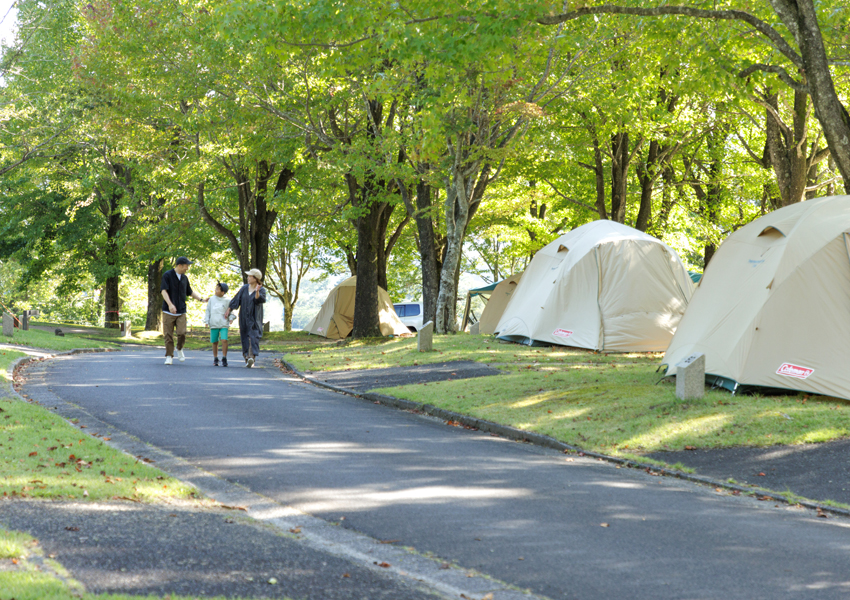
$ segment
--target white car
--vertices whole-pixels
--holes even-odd
[[[411,332],[416,332],[423,327],[423,306],[421,302],[403,302],[394,304],[395,312],[402,322]]]

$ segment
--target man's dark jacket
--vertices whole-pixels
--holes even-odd
[[[161,289],[167,291],[170,299],[176,308],[176,314],[185,314],[187,311],[186,303],[187,297],[191,296],[193,292],[186,274],[178,278],[176,271],[172,269],[163,274],[162,278]],[[167,302],[163,298],[163,312],[171,312]]]

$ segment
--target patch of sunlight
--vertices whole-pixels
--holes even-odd
[[[828,427],[812,431],[796,438],[795,439],[795,443],[819,443],[845,437],[849,434],[845,428],[838,428]]]
[[[588,484],[597,486],[613,488],[624,489],[645,489],[646,486],[643,484],[627,482],[603,481],[595,481]]]
[[[668,423],[655,428],[648,432],[623,441],[627,446],[642,446],[647,447],[653,445],[647,443],[651,440],[661,442],[667,441],[685,432],[689,432],[699,435],[706,435],[720,430],[730,422],[730,417],[726,415],[710,415],[684,420],[674,423]]]
[[[318,488],[311,491],[310,496],[299,503],[298,509],[310,514],[321,512],[329,512],[366,510],[395,505],[454,503],[458,500],[485,502],[498,500],[526,498],[534,494],[531,490],[520,488],[477,487],[469,486],[424,486],[390,491],[382,491],[361,487],[327,490]]]
[[[137,333],[133,333],[133,337],[136,337],[143,340],[148,339],[153,339],[162,337],[162,333],[158,331],[141,331]]]
[[[548,393],[543,393],[534,395],[509,405],[512,408],[518,409],[531,407],[551,400],[560,395],[554,392],[550,392]]]

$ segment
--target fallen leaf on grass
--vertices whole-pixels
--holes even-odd
[[[697,449],[695,448],[697,447],[688,445],[686,447],[685,445],[685,450],[689,451],[693,451]]]
[[[300,527],[296,527],[294,528],[290,528],[290,530],[289,531],[294,534],[298,534],[301,533],[301,529]]]

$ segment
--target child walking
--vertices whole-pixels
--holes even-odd
[[[229,324],[235,319],[235,315],[228,315],[229,301],[224,297],[229,288],[226,283],[216,283],[215,292],[208,302],[204,319],[204,323],[210,327],[210,340],[212,344],[214,358],[213,365],[227,367],[228,331]],[[218,343],[220,339],[222,344],[222,360],[219,364],[218,351]]]

